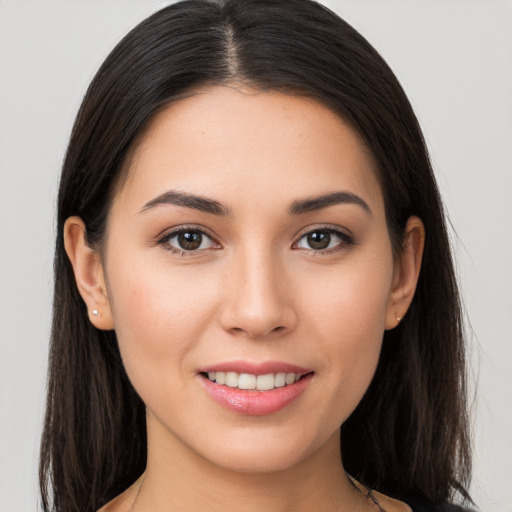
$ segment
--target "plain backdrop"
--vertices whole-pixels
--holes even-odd
[[[324,2],[362,32],[390,64],[408,94],[422,124],[453,227],[453,240],[466,308],[474,334],[470,338],[472,404],[475,441],[475,473],[472,494],[484,512],[512,512],[512,319],[512,151],[512,2],[506,0],[333,0]],[[38,448],[43,412],[51,304],[55,198],[59,171],[75,114],[90,79],[111,48],[133,25],[166,3],[148,0],[0,0],[0,512],[30,512],[38,510],[37,479]]]

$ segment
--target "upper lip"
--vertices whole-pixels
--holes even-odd
[[[230,372],[243,373],[255,375],[264,375],[274,373],[287,373],[304,374],[309,373],[313,370],[296,365],[279,361],[273,361],[255,362],[243,360],[236,361],[228,361],[205,366],[198,370],[199,373],[218,372]]]

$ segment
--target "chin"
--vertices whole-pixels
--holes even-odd
[[[242,439],[221,440],[212,441],[202,455],[206,459],[225,470],[239,473],[252,474],[260,474],[284,471],[299,465],[322,447],[331,444],[325,439],[309,439],[305,432],[294,435],[277,433],[273,436],[267,433],[246,436]],[[332,438],[339,439],[338,432]]]
[[[281,450],[254,450],[244,450],[241,452],[237,450],[233,450],[227,457],[215,457],[216,460],[211,460],[218,466],[227,471],[244,474],[264,474],[284,471],[293,467],[300,463],[302,459],[301,454],[296,451],[288,452],[284,452]]]

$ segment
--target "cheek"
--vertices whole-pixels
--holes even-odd
[[[109,281],[112,295],[111,300],[116,332],[122,357],[128,374],[135,384],[139,380],[147,381],[149,375],[156,379],[158,375],[167,375],[170,380],[186,365],[186,356],[200,340],[200,335],[213,314],[216,284],[213,282],[215,275],[210,274],[209,280],[199,271],[191,266],[178,271],[162,263],[138,261],[136,266],[122,260],[110,266]],[[161,367],[164,371],[158,372]]]
[[[330,383],[329,387],[334,392],[325,399],[330,401],[325,410],[338,410],[335,423],[340,424],[348,417],[363,396],[373,377],[379,358],[383,337],[392,273],[392,261],[388,258],[381,260],[377,259],[370,265],[355,268],[345,267],[329,279],[323,280],[324,285],[321,293],[317,292],[309,301],[306,313],[315,331],[310,335],[316,337],[318,344],[318,355],[322,358],[326,376]]]
[[[325,331],[326,337],[336,343],[352,340],[357,341],[358,346],[362,348],[375,342],[375,337],[381,339],[385,326],[385,321],[391,285],[393,264],[390,257],[375,257],[362,262],[355,260],[336,269],[325,269],[322,274],[316,274],[310,281],[305,284],[304,293],[309,295],[308,306],[304,311],[318,320],[317,324]]]

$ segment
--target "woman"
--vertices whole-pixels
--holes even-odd
[[[393,511],[450,510],[455,494],[469,502],[470,455],[465,404],[464,344],[459,301],[440,200],[418,122],[397,80],[378,54],[357,32],[321,5],[308,1],[236,0],[217,2],[199,0],[170,5],[135,27],[108,56],[90,86],[76,120],[63,169],[59,193],[55,299],[47,412],[42,444],[40,475],[44,509],[61,511],[260,510],[380,510]]]

